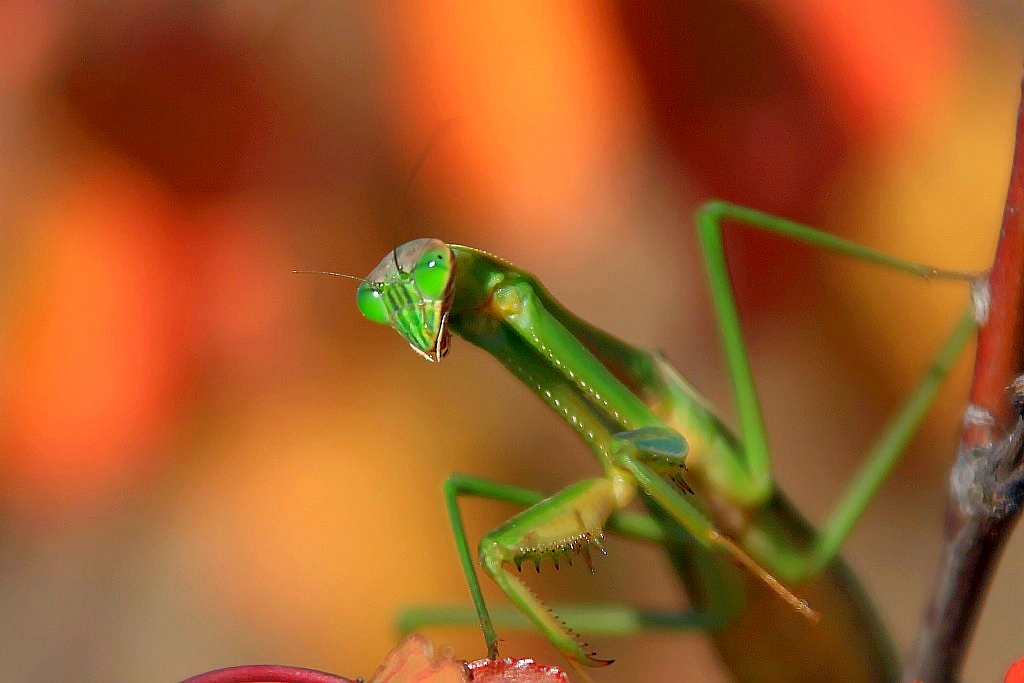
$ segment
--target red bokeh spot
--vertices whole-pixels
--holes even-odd
[[[1024,683],[1024,659],[1021,659],[1012,665],[1007,672],[1004,683]]]
[[[31,225],[35,236],[15,298],[17,310],[5,375],[0,382],[0,455],[7,501],[45,515],[99,503],[138,479],[159,454],[169,418],[176,412],[174,399],[182,377],[182,341],[187,335],[181,312],[188,281],[176,257],[175,217],[159,191],[123,169],[101,168],[79,173],[53,190]]]

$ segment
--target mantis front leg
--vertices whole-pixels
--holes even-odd
[[[406,634],[428,626],[482,626],[488,643],[496,641],[494,625],[514,629],[531,628],[531,623],[518,608],[488,608],[484,602],[459,506],[459,498],[473,497],[500,501],[526,507],[541,503],[547,497],[541,492],[468,475],[453,474],[446,480],[443,489],[450,522],[463,569],[474,601],[474,608],[433,606],[403,610],[398,621],[400,631]],[[699,610],[643,610],[623,604],[613,603],[556,606],[555,611],[574,630],[584,630],[595,635],[629,636],[653,630],[705,630],[720,627],[742,607],[741,596],[725,587],[713,566],[696,562],[695,569],[709,593],[705,607]],[[693,542],[674,526],[667,526],[652,516],[628,511],[618,511],[606,521],[605,532],[623,538],[687,552]]]
[[[496,483],[461,476],[451,477],[444,488],[460,554],[488,646],[489,656],[497,657],[496,636],[473,568],[457,502],[458,494],[476,494],[532,506],[482,538],[479,551],[480,564],[525,616],[533,622],[569,659],[596,667],[610,663],[587,650],[576,634],[544,605],[509,568],[531,562],[538,566],[542,560],[551,559],[556,566],[564,557],[571,564],[573,555],[580,555],[591,568],[591,546],[603,553],[604,528],[632,537],[664,544],[670,542],[661,526],[650,518],[621,512],[608,526],[609,518],[624,507],[637,493],[636,481],[624,470],[613,469],[609,476],[581,481],[550,497],[538,500],[539,494]],[[601,606],[584,611],[587,628],[602,624],[601,632],[621,634],[657,625],[674,628],[707,628],[721,622],[738,607],[723,591],[717,595],[725,600],[704,613],[642,613],[636,610]],[[614,436],[615,450],[630,453],[629,461],[642,465],[648,472],[661,472],[670,477],[681,471],[686,442],[671,429],[647,428]],[[422,616],[429,620],[436,615],[430,611]]]
[[[543,559],[551,559],[554,563],[571,554],[582,554],[589,567],[591,546],[603,552],[604,524],[611,513],[625,505],[635,494],[635,488],[604,478],[581,481],[534,505],[483,537],[479,546],[480,565],[514,603],[549,639],[569,659],[592,666],[608,665],[612,660],[600,659],[562,622],[507,568],[512,564],[519,570],[523,562],[533,562],[538,566]],[[488,653],[493,658],[497,653],[496,642],[488,642]]]

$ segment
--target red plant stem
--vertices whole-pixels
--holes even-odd
[[[962,437],[963,443],[975,447],[987,447],[1004,436],[1014,417],[1012,404],[1007,399],[1009,382],[1020,372],[1024,333],[1022,323],[1024,295],[1024,158],[1024,106],[1018,112],[1016,146],[1000,236],[993,266],[988,279],[991,300],[987,322],[979,330],[974,376],[970,394],[971,404],[988,412],[993,418],[991,426],[967,422]],[[993,430],[992,426],[1000,427],[1003,431]]]
[[[951,472],[943,555],[930,604],[918,632],[915,654],[905,674],[905,680],[920,680],[926,683],[954,683],[959,680],[965,654],[995,566],[1024,503],[1024,471],[1021,463],[1024,450],[1024,421],[1008,387],[1024,368],[1024,311],[1024,122],[1024,97],[1018,115],[1014,157],[998,246],[988,281],[987,317],[979,329],[974,375],[957,458]]]

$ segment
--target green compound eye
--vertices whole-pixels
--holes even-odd
[[[380,291],[372,287],[370,283],[363,282],[357,289],[357,306],[362,314],[371,321],[382,324],[389,324],[389,319],[387,310],[381,295]]]
[[[422,295],[427,299],[436,300],[442,298],[448,286],[452,269],[450,261],[450,253],[443,250],[433,249],[423,254],[412,272],[412,276]]]

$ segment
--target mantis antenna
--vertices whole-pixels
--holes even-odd
[[[408,204],[408,196],[413,183],[426,160],[436,147],[439,142],[449,133],[455,123],[460,120],[457,118],[450,118],[440,122],[418,156],[411,170],[403,188],[396,217],[396,227],[393,241],[395,245],[391,251],[393,262],[398,273],[404,273],[397,258],[398,240]],[[292,272],[298,274],[312,274],[333,276],[351,279],[370,284],[368,280],[359,277],[337,272],[313,270],[293,270]]]
[[[351,275],[336,272],[315,270],[292,270],[293,273],[298,274],[311,274],[332,276],[356,280],[362,282],[368,282],[366,279]]]
[[[454,117],[440,121],[417,158],[410,172],[403,189],[400,199],[393,242],[396,246],[392,250],[392,256],[395,267],[399,273],[403,272],[397,258],[397,249],[398,239],[408,206],[408,196],[414,181],[425,162],[441,140],[448,134],[459,119]]]

